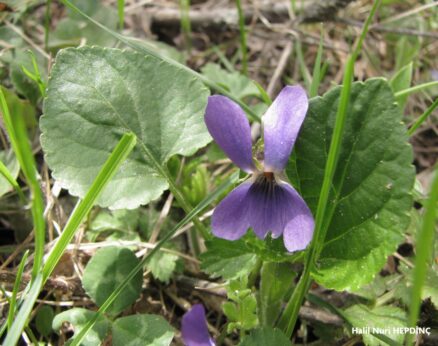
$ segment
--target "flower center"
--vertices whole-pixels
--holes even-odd
[[[269,197],[273,195],[277,189],[278,185],[274,176],[274,172],[262,172],[257,175],[254,182],[252,187],[252,191],[258,195],[263,198]]]
[[[263,172],[263,177],[264,175],[265,179],[271,182],[271,181],[275,180],[274,177],[274,173],[272,172]]]

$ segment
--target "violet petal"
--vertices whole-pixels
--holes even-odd
[[[294,188],[288,184],[284,184],[284,187],[288,192],[290,196],[290,200],[293,201],[293,208],[294,212],[286,226],[283,233],[283,239],[286,249],[290,252],[298,251],[305,249],[312,240],[314,229],[314,219],[312,214],[306,203]]]
[[[289,184],[285,183],[270,182],[266,180],[262,181],[259,178],[251,187],[246,198],[248,206],[247,217],[255,233],[260,239],[264,239],[268,231],[272,232],[272,237],[276,238],[282,235],[288,223],[304,208],[308,209],[306,204],[298,194]]]
[[[236,240],[240,238],[245,234],[249,227],[249,224],[246,216],[248,207],[248,203],[246,201],[247,194],[252,184],[249,182],[244,182],[228,194],[219,204],[215,209],[212,216],[212,233],[217,237],[229,240]]]
[[[280,172],[285,168],[302,124],[305,118],[308,107],[308,100],[305,90],[299,86],[286,86],[280,93],[268,109],[263,117],[264,135],[264,170],[271,172]]]
[[[243,170],[249,173],[254,171],[255,169],[252,157],[252,147],[250,125],[248,120],[244,112],[240,106],[226,97],[218,95],[209,96],[205,117],[205,121],[208,129],[211,135],[219,146],[233,162]]]
[[[196,304],[186,313],[184,315],[182,319],[182,329],[181,327],[182,338],[186,346],[214,346],[215,344],[208,331],[207,322],[204,307],[200,304]]]

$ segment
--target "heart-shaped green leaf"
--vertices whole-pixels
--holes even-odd
[[[260,92],[254,83],[247,77],[243,75],[238,72],[229,72],[221,68],[218,64],[208,63],[201,70],[203,75],[204,75],[211,80],[223,86],[228,90],[236,97],[240,99],[250,96],[259,96]]]
[[[384,79],[372,79],[363,83],[359,82],[353,84],[340,155],[332,186],[331,204],[326,215],[329,220],[327,236],[319,261],[317,271],[313,272],[314,278],[324,286],[340,290],[347,289],[356,289],[372,280],[374,276],[383,266],[388,255],[392,253],[403,238],[403,233],[410,221],[408,213],[412,205],[412,198],[410,193],[414,183],[414,170],[412,164],[412,150],[407,141],[406,129],[402,121],[402,113],[395,103],[392,91]],[[321,187],[341,89],[337,87],[322,96],[312,99],[307,117],[302,128],[297,142],[295,159],[290,161],[288,168],[288,174],[315,214]]]
[[[69,322],[73,326],[74,332],[76,336],[91,318],[96,315],[96,312],[81,308],[73,308],[56,315],[52,322],[52,329],[58,332],[62,327],[65,322]],[[111,323],[107,318],[102,315],[98,317],[97,322],[84,338],[80,344],[82,346],[89,346],[100,345],[102,341],[106,336],[109,330]],[[70,340],[65,344],[68,345],[71,340]]]
[[[400,346],[403,342],[404,336],[398,329],[406,327],[406,316],[404,311],[397,307],[391,306],[378,306],[373,308],[369,308],[361,303],[348,308],[343,312],[352,325],[352,334],[358,334],[362,335],[365,345],[370,346],[379,346],[383,344],[381,340],[380,340],[371,334],[382,334],[400,344]]]
[[[206,242],[208,250],[201,255],[201,269],[209,274],[213,277],[217,277],[221,276],[225,279],[233,279],[249,275],[253,269],[257,261],[257,255],[248,249],[244,242],[240,241],[231,241],[215,238]]]
[[[87,293],[98,306],[101,306],[106,300],[121,283],[125,281],[130,271],[138,265],[139,261],[133,252],[127,248],[115,247],[106,247],[98,250],[88,263],[85,269],[82,280],[82,285]],[[121,293],[107,311],[117,314],[122,311],[136,300],[140,295],[142,284],[142,273],[139,272]]]
[[[174,330],[163,317],[155,315],[143,314],[145,315],[136,315],[119,318],[114,323],[112,333],[114,346],[123,346],[127,345],[136,346],[169,346],[174,336]]]
[[[116,209],[123,208],[131,209],[157,198],[169,186],[166,180],[159,172],[159,167],[164,165],[170,157],[177,154],[190,155],[211,140],[204,123],[203,116],[209,92],[201,83],[185,70],[150,56],[145,56],[135,52],[94,47],[67,48],[58,54],[49,81],[47,97],[44,104],[44,115],[41,119],[41,141],[48,164],[59,183],[73,195],[83,197],[94,178],[123,133],[131,131],[138,137],[137,146],[105,189],[98,201],[99,205]]]
[[[9,151],[0,151],[0,161],[4,164],[11,174],[14,179],[18,177],[19,172],[20,168],[17,160],[12,150],[7,150]],[[3,175],[0,175],[0,196],[2,196],[13,189],[13,187]]]

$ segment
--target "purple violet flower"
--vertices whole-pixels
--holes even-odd
[[[185,346],[215,346],[215,342],[211,337],[208,331],[207,322],[203,305],[199,304],[195,304],[187,313],[185,313],[182,319],[182,326],[181,330],[183,342],[184,342]]]
[[[305,249],[312,239],[314,227],[314,219],[306,203],[298,193],[287,181],[283,173],[302,124],[305,118],[308,107],[308,100],[305,91],[299,86],[285,86],[262,118],[262,123],[264,130],[264,154],[263,169],[258,169],[254,163],[252,156],[252,146],[249,122],[240,106],[226,97],[218,95],[210,96],[206,110],[205,119],[208,130],[216,142],[232,161],[244,171],[253,174],[251,178],[241,184],[222,200],[215,210],[212,216],[212,231],[215,236],[229,240],[236,240],[242,237],[251,226],[258,238],[264,239],[270,230],[273,238],[277,238],[283,235],[283,239],[286,249],[291,252]]]

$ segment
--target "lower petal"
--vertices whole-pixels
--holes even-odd
[[[286,189],[290,195],[291,201],[293,200],[293,208],[294,212],[286,226],[283,233],[283,239],[286,249],[290,252],[298,251],[305,249],[312,240],[314,229],[314,219],[310,210],[305,202],[299,194],[288,184],[284,184]]]
[[[233,190],[228,196],[223,199],[215,209],[212,216],[212,233],[217,237],[229,240],[236,240],[240,238],[245,234],[249,227],[247,216],[248,205],[246,199],[249,190],[252,184],[248,182],[245,182]]]
[[[295,199],[285,186],[291,187],[287,184],[272,182],[260,180],[254,183],[248,193],[247,201],[248,207],[248,219],[255,233],[260,239],[264,239],[269,231],[273,232],[271,237],[276,238],[282,235],[287,224],[295,214]]]

